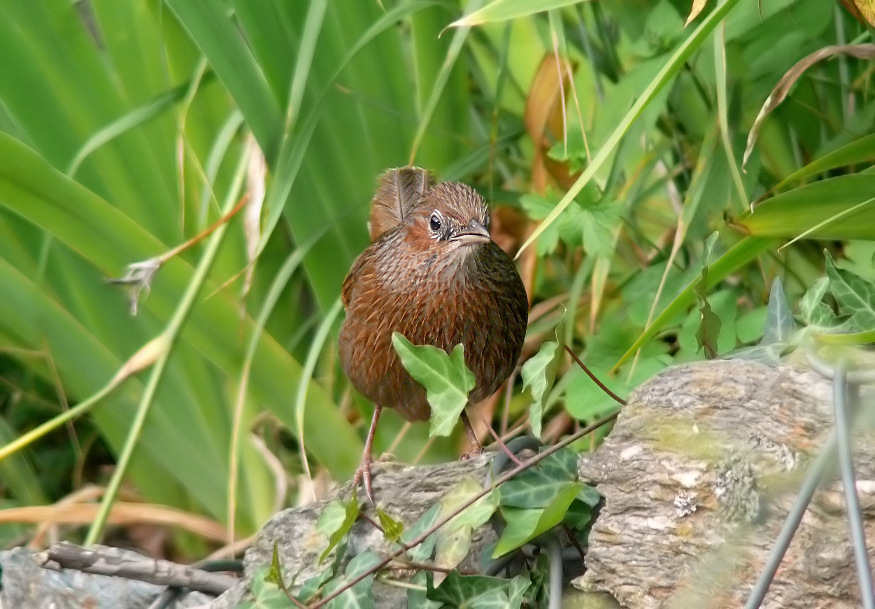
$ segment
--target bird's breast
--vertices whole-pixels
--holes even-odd
[[[395,409],[410,420],[427,419],[430,413],[424,390],[406,372],[392,346],[392,332],[400,332],[413,344],[435,346],[449,352],[458,344],[464,345],[465,360],[478,382],[470,397],[474,403],[492,394],[511,373],[521,350],[527,319],[527,302],[525,292],[513,262],[492,242],[476,246],[456,257],[441,257],[439,253],[426,253],[415,258],[400,256],[375,256],[372,265],[365,265],[356,282],[347,306],[347,317],[341,329],[340,355],[348,376],[359,391],[373,401]]]

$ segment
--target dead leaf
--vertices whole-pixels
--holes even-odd
[[[691,11],[685,23],[686,28],[692,21],[696,19],[705,7],[707,3],[707,0],[693,0]]]
[[[532,169],[532,190],[541,194],[545,191],[550,173],[548,165],[553,162],[546,155],[555,140],[564,137],[564,127],[562,113],[565,101],[561,92],[569,90],[570,78],[575,66],[566,59],[548,53],[542,60],[531,84],[526,102],[524,121],[528,133],[535,145]],[[560,72],[563,78],[560,83]]]
[[[860,23],[875,26],[875,1],[871,0],[840,0],[840,2],[851,15]]]
[[[249,153],[249,161],[247,167],[247,181],[248,201],[244,218],[244,234],[246,242],[248,265],[246,271],[243,290],[243,296],[249,295],[254,269],[254,260],[258,250],[258,245],[261,239],[261,217],[263,204],[265,199],[267,168],[266,159],[251,133],[245,142]]]
[[[830,58],[836,55],[845,55],[861,59],[870,59],[875,58],[875,44],[860,44],[856,45],[838,45],[828,46],[814,52],[799,61],[787,71],[770,93],[756,118],[749,134],[741,168],[744,168],[755,144],[763,120],[770,113],[785,99],[792,87],[805,71],[817,62]]]
[[[857,8],[866,21],[871,26],[875,26],[875,1],[871,0],[855,0],[855,4]]]

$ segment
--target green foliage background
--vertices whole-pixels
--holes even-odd
[[[45,503],[76,484],[98,436],[118,456],[129,439],[134,449],[126,478],[150,502],[175,506],[227,522],[233,505],[238,532],[253,532],[276,508],[274,472],[249,435],[268,412],[304,446],[312,467],[344,480],[358,463],[368,405],[352,396],[333,356],[340,286],[349,265],[366,243],[367,208],[376,178],[386,168],[412,163],[434,169],[440,179],[470,181],[492,200],[542,222],[536,240],[520,254],[535,299],[527,355],[551,339],[564,310],[563,337],[620,394],[670,363],[702,357],[702,341],[721,354],[760,338],[771,279],[781,276],[792,303],[822,274],[824,238],[847,267],[871,281],[875,217],[870,163],[875,153],[870,62],[842,54],[817,63],[800,77],[787,100],[765,119],[746,169],[740,165],[748,133],[771,90],[798,59],[829,45],[871,43],[871,32],[837,3],[812,0],[714,2],[686,28],[687,3],[665,0],[616,3],[530,2],[459,3],[424,0],[166,0],[0,1],[0,164],[0,444],[7,444],[48,418],[99,393],[131,356],[157,336],[168,340],[157,353],[160,364],[123,383],[74,424],[3,460],[0,498],[7,506]],[[258,231],[245,233],[241,216],[161,267],[132,318],[125,290],[105,284],[132,263],[150,259],[201,233],[243,197],[254,148],[261,151],[268,169]],[[577,368],[564,365],[545,401],[548,417],[564,407],[575,419],[591,420],[614,406]],[[534,79],[543,59],[559,56],[575,67],[564,86],[565,105],[552,108]],[[705,265],[708,304],[721,323],[703,334],[695,287]],[[290,471],[302,471],[297,442],[267,434]],[[403,459],[415,457],[426,434],[421,425],[396,450]],[[486,5],[483,25],[444,30],[451,22]],[[532,132],[532,123],[544,116],[563,118],[561,133]],[[378,451],[387,447],[402,423],[388,416],[378,438]],[[517,392],[510,413],[521,415],[531,397]],[[429,453],[432,459],[451,458],[452,446],[444,443]],[[249,290],[243,288],[253,251],[258,253]],[[133,439],[129,434],[139,408],[145,424]],[[545,179],[537,168],[542,147],[549,151]],[[804,238],[779,251],[781,240]]]

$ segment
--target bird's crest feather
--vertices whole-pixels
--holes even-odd
[[[380,178],[372,201],[369,226],[370,238],[372,242],[376,241],[381,235],[398,225],[416,205],[425,194],[435,183],[435,178],[429,171],[421,168],[409,166],[387,170]]]

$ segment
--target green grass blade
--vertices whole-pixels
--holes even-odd
[[[803,234],[806,238],[823,239],[875,239],[875,207],[872,203],[872,194],[875,190],[875,174],[853,174],[823,180],[787,191],[755,205],[752,212],[748,210],[732,220],[732,224],[752,235],[768,237],[796,238]]]
[[[170,109],[173,105],[185,96],[189,86],[185,85],[173,89],[159,96],[150,102],[133,110],[102,128],[87,139],[75,154],[65,172],[65,173],[73,178],[84,160],[93,152],[112,140],[125,133],[141,126]]]
[[[775,186],[774,190],[779,192],[791,184],[803,181],[811,177],[837,168],[856,165],[867,165],[875,161],[875,134],[869,134],[844,145],[821,156],[785,178]]]
[[[468,27],[519,18],[550,10],[557,9],[577,3],[582,0],[495,0],[482,8],[475,6],[468,5],[469,13],[451,24],[450,27]]]
[[[276,161],[283,121],[278,99],[271,90],[264,73],[231,18],[224,3],[213,0],[168,0],[167,4],[175,14],[194,42],[208,59],[212,68],[228,90],[246,119],[248,125],[263,151],[269,165],[273,166]]]
[[[8,136],[0,135],[0,203],[52,235],[88,261],[98,273],[108,276],[118,275],[124,262],[143,260],[167,250],[165,246],[141,226],[80,185],[54,170],[40,157]],[[241,319],[237,304],[221,291],[199,305],[199,313],[188,321],[184,337],[188,344],[230,376],[236,376],[242,356],[237,332],[248,333],[253,323],[248,317]],[[351,426],[339,413],[323,389],[314,384],[310,389],[305,429],[310,440],[308,448],[335,476],[346,476],[354,470],[358,462],[360,441]],[[302,369],[271,336],[265,334],[255,355],[252,377],[252,396],[255,401],[273,410],[290,429],[296,428],[292,414],[285,404],[278,401],[276,396],[293,395]],[[156,286],[143,306],[152,315],[168,319],[176,311],[178,295],[183,293],[191,280],[193,269],[182,260],[174,259],[161,269],[159,277],[160,289]],[[342,438],[342,446],[338,450],[337,440]],[[230,331],[217,332],[215,328],[224,328]],[[91,387],[100,386],[104,378]]]

